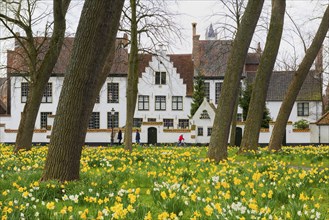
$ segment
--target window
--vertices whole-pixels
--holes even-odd
[[[24,103],[27,101],[29,86],[28,88],[28,83],[26,82],[22,82],[21,85],[21,102]]]
[[[178,123],[178,127],[184,129],[189,127],[189,119],[179,119]]]
[[[309,116],[309,103],[307,102],[303,102],[305,103],[297,103],[297,115],[300,116]]]
[[[210,99],[210,86],[209,82],[205,82],[204,85],[204,94],[207,99],[208,103]]]
[[[119,112],[115,112],[113,116],[112,117],[111,112],[108,112],[107,115],[108,120],[107,124],[107,128],[112,128],[112,124],[113,126],[114,127],[119,127]]]
[[[198,136],[203,136],[203,127],[198,127],[198,131],[197,129],[198,133]]]
[[[148,122],[156,122],[156,118],[148,118]]]
[[[162,85],[166,84],[166,72],[155,72],[155,84],[158,85]]]
[[[119,83],[108,83],[108,103],[119,103]]]
[[[47,120],[48,116],[52,114],[52,112],[41,112],[40,115],[41,113],[40,118],[40,128],[43,129],[47,129]]]
[[[166,110],[166,96],[155,96],[155,110]]]
[[[183,110],[183,97],[181,96],[173,96],[172,99],[172,110]]]
[[[212,131],[212,127],[208,127],[207,130],[207,136],[211,136]]]
[[[100,113],[98,112],[92,112],[92,114],[89,120],[88,128],[91,129],[99,129],[100,127]]]
[[[141,118],[134,118],[133,121],[133,127],[141,127],[141,125],[143,121],[143,119]]]
[[[149,110],[149,96],[139,95],[138,98],[138,110]]]
[[[215,83],[215,104],[218,104],[221,91],[222,86],[222,82],[217,82],[219,83]]]
[[[165,128],[173,128],[173,121],[175,120],[171,119],[163,119],[163,124]]]
[[[47,83],[47,85],[43,94],[42,101],[40,102],[45,103],[52,103],[52,83]]]

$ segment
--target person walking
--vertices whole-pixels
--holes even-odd
[[[178,143],[178,145],[181,146],[183,144],[184,138],[182,134],[179,136]]]
[[[136,137],[135,137],[137,145],[138,144],[140,144],[140,134],[138,130],[136,130]]]
[[[117,140],[118,138],[118,145],[122,144],[121,143],[122,137],[122,133],[121,128],[118,133]]]

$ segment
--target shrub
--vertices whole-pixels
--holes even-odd
[[[307,120],[303,119],[300,120],[295,122],[293,125],[296,129],[305,129],[309,128],[309,122]]]

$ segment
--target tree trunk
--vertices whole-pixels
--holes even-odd
[[[264,0],[249,0],[239,28],[236,35],[233,45],[224,79],[223,89],[219,101],[214,121],[213,128],[208,151],[208,157],[215,160],[217,162],[227,158],[227,148],[230,125],[232,120],[232,116],[237,94],[245,60],[252,37],[263,6]]]
[[[73,48],[72,55],[61,93],[53,128],[44,171],[41,180],[47,180],[54,179],[62,181],[69,181],[79,179],[80,162],[82,147],[84,143],[88,124],[95,100],[100,90],[106,79],[108,72],[104,71],[105,62],[109,57],[113,59],[114,56],[110,56],[109,53],[114,50],[117,31],[124,0],[114,0],[110,1],[104,0],[95,1],[91,0],[86,0],[81,15]]]
[[[21,115],[21,118],[16,139],[15,152],[19,151],[21,149],[30,150],[32,146],[32,140],[34,129],[35,123],[39,109],[44,89],[43,84],[39,83],[36,85],[31,84],[33,83],[29,83],[29,94],[28,99],[24,107],[24,109]]]
[[[288,120],[295,101],[302,86],[305,79],[309,73],[309,71],[320,49],[328,31],[329,27],[329,5],[324,14],[320,25],[310,47],[308,48],[304,57],[296,72],[293,77],[291,84],[289,86],[276,120],[271,137],[269,145],[269,150],[277,151],[281,150],[281,146],[284,136],[285,132],[285,128]]]
[[[231,125],[230,143],[229,145],[232,146],[236,146],[236,140],[235,142],[236,136],[236,131],[237,119],[238,105],[238,101],[239,97],[237,94],[236,102],[234,108],[234,109]]]
[[[31,150],[34,127],[44,91],[46,87],[61,50],[64,39],[64,37],[66,26],[65,16],[71,0],[58,1],[54,0],[54,31],[50,41],[50,45],[40,66],[38,66],[37,59],[38,54],[36,48],[40,45],[34,45],[34,38],[33,40],[32,30],[26,32],[28,39],[27,41],[29,50],[27,55],[29,58],[29,68],[31,81],[29,84],[29,93],[28,98],[21,116],[21,118],[15,144],[15,152],[21,149]]]
[[[285,0],[276,1],[272,0],[272,9],[270,25],[265,47],[264,52],[261,57],[260,64],[257,70],[256,77],[253,86],[251,98],[249,105],[248,113],[247,117],[243,136],[241,146],[238,153],[244,152],[248,150],[257,150],[258,146],[259,133],[261,128],[262,119],[263,117],[268,87],[273,70],[280,45],[282,34],[284,21],[285,9]]]
[[[128,77],[127,84],[127,100],[126,107],[127,111],[126,116],[125,139],[125,150],[132,151],[132,134],[133,120],[135,111],[137,95],[138,91],[138,56],[137,27],[136,0],[130,0],[131,12],[132,12],[131,21],[131,45],[129,57]]]

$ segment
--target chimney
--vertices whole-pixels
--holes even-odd
[[[197,23],[193,22],[195,23],[192,23],[192,36],[195,36],[196,34],[196,27]]]
[[[196,35],[196,27],[197,23],[192,23],[193,34],[192,38],[193,42],[192,49],[192,59],[194,66],[194,74],[196,77],[199,73],[198,72],[200,65],[200,45],[199,41],[200,35]]]
[[[258,42],[256,52],[257,53],[261,54],[262,53],[262,49],[260,45],[260,42]]]
[[[128,37],[127,33],[124,33],[123,36],[122,43],[125,48],[128,44],[130,42],[128,41]]]

